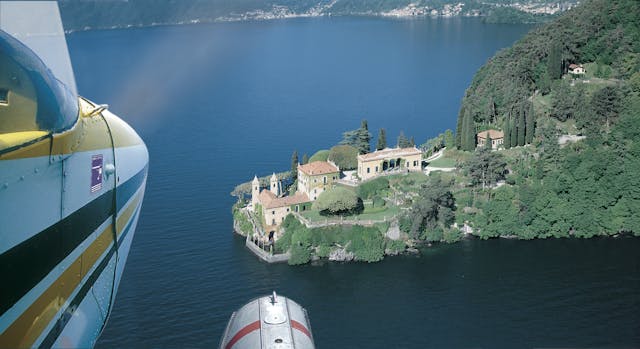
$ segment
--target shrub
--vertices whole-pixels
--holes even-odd
[[[462,236],[462,232],[457,229],[448,229],[444,232],[443,237],[443,241],[447,243],[452,243],[460,241]]]
[[[327,161],[329,154],[329,150],[320,150],[310,157],[308,162],[310,163],[316,161]]]
[[[352,214],[362,212],[363,208],[362,200],[360,200],[356,194],[351,190],[341,187],[337,187],[323,192],[313,204],[313,208],[319,211],[324,215]]]
[[[356,260],[368,262],[376,262],[382,260],[384,256],[384,238],[378,231],[376,228],[368,228],[360,226],[353,226],[351,230],[352,236],[351,243],[348,250],[354,253]]]
[[[389,188],[389,180],[385,177],[380,177],[364,183],[363,183],[358,186],[358,194],[361,198],[365,199],[369,199],[373,197],[377,194],[384,190]]]
[[[375,196],[373,199],[373,207],[384,207],[386,203],[384,199],[383,198],[379,196]]]
[[[311,258],[311,252],[309,247],[302,246],[297,244],[292,244],[290,252],[290,257],[288,261],[288,265],[298,265],[305,264],[309,262]]]
[[[319,245],[316,251],[317,256],[321,258],[327,258],[329,255],[331,251],[331,247],[325,244],[320,244],[322,245]]]
[[[386,239],[385,244],[385,250],[387,250],[392,253],[398,253],[402,252],[406,249],[406,245],[404,241],[400,240],[396,240]]]
[[[357,148],[350,145],[338,145],[331,148],[327,159],[335,163],[340,169],[345,170],[351,170],[357,168],[357,157],[359,153]]]

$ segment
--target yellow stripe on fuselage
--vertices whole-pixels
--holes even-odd
[[[112,134],[115,147],[123,147],[142,144],[141,140],[133,130],[122,127],[123,122],[109,122],[109,128],[101,114],[96,115],[84,115],[79,117],[76,123],[71,129],[17,149],[5,154],[0,154],[0,160],[8,160],[38,157],[53,155],[66,155],[75,152],[89,151],[108,148],[112,148],[111,139]],[[113,117],[107,117],[105,114],[105,119],[113,119]]]
[[[0,336],[0,346],[4,348],[20,348],[31,347],[71,295],[99,259],[113,243],[112,224],[109,224],[79,257],[29,306]],[[137,208],[143,194],[140,191],[128,205],[116,221],[117,237],[121,236],[127,223]]]

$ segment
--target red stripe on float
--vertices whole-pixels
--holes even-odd
[[[225,349],[230,349],[241,339],[245,336],[254,331],[260,329],[260,321],[256,321],[246,326],[236,333],[233,338],[229,341],[225,347]]]
[[[295,329],[296,329],[305,334],[305,335],[311,339],[311,334],[309,330],[302,324],[294,320],[291,320],[291,326]]]

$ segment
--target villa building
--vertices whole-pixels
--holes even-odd
[[[316,161],[302,165],[298,165],[298,192],[306,194],[314,202],[324,190],[332,188],[334,184],[340,177],[340,169],[333,162],[327,161]]]
[[[390,171],[404,168],[408,171],[414,172],[421,171],[422,167],[422,151],[413,146],[408,148],[387,148],[382,150],[378,150],[367,154],[357,155],[358,167],[357,174],[361,180],[366,180]]]
[[[252,196],[250,209],[255,212],[256,208],[260,208],[263,217],[268,229],[273,231],[283,222],[287,215],[293,212],[302,212],[310,209],[313,201],[325,190],[333,187],[335,181],[339,179],[340,170],[333,162],[317,161],[303,165],[298,165],[298,184],[297,191],[291,195],[285,195],[280,182],[274,174],[271,176],[269,190],[267,188],[260,190],[260,183],[256,175],[252,182]]]
[[[572,74],[581,75],[585,74],[586,72],[586,71],[583,66],[584,65],[578,64],[570,64],[568,68],[568,73]]]
[[[486,143],[489,137],[491,141],[491,148],[495,150],[502,146],[504,142],[504,133],[501,131],[491,129],[477,133],[477,147],[484,147]]]

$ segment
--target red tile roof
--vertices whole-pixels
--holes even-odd
[[[487,139],[487,135],[489,135],[492,140],[495,140],[504,138],[504,133],[501,131],[491,129],[491,130],[482,131],[477,134],[477,137],[481,139]]]
[[[311,201],[305,193],[297,192],[293,195],[286,196],[282,197],[277,197],[270,191],[266,189],[263,189],[259,196],[260,202],[262,206],[268,209],[282,207],[286,207],[297,204],[309,202]]]
[[[315,161],[310,163],[298,166],[299,170],[308,175],[319,175],[339,172],[339,168],[333,164],[329,162],[325,161]]]

